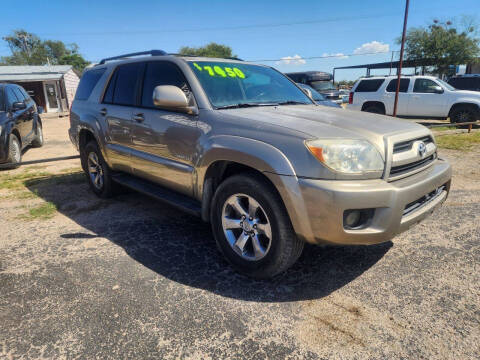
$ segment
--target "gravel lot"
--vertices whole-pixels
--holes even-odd
[[[128,193],[107,201],[98,199],[91,193],[79,170],[78,160],[31,166],[0,174],[0,359],[59,358],[251,359],[321,359],[401,359],[479,359],[480,348],[480,147],[468,152],[440,151],[440,155],[450,160],[454,168],[452,192],[445,205],[430,218],[388,243],[366,247],[307,247],[298,263],[285,274],[270,281],[253,281],[233,272],[217,251],[209,226],[197,219],[136,193]],[[68,118],[44,120],[46,147],[27,151],[24,159],[75,154],[66,136]]]

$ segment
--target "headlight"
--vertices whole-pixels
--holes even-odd
[[[317,159],[328,167],[338,172],[350,174],[359,174],[367,172],[376,172],[383,171],[384,167],[384,162],[378,150],[369,142],[365,140],[341,139],[317,139],[304,142],[306,146]]]

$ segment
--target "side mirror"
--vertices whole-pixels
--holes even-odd
[[[13,111],[17,111],[22,110],[26,108],[26,104],[23,102],[14,102],[12,105],[12,109]]]
[[[304,93],[309,97],[312,98],[312,92],[309,90],[311,89],[301,88]]]
[[[155,87],[153,94],[153,102],[155,106],[164,109],[179,112],[190,114],[198,114],[196,107],[193,106],[189,106],[187,97],[183,91],[179,88],[175,86],[169,85],[162,85]]]
[[[443,94],[444,92],[443,88],[440,86],[436,86],[434,89],[434,93],[439,94]]]

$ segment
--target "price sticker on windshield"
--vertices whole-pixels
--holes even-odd
[[[239,68],[235,67],[227,67],[215,65],[215,66],[206,65],[202,66],[194,62],[193,65],[199,72],[204,72],[210,76],[214,77],[231,78],[237,78],[244,79],[245,75]]]

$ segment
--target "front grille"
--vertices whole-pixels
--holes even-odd
[[[447,186],[443,185],[429,193],[414,201],[406,205],[403,212],[403,216],[405,216],[411,213],[423,205],[433,200],[445,190]]]
[[[425,142],[425,146],[426,145],[433,142],[433,140],[431,136],[424,136],[424,137],[412,139],[407,141],[400,142],[395,144],[393,148],[393,154],[398,153],[410,150],[412,147],[414,142],[419,141]]]
[[[390,171],[390,177],[398,176],[415,170],[423,167],[427,165],[432,162],[436,158],[436,154],[433,154],[428,157],[424,159],[406,164],[392,167]]]

